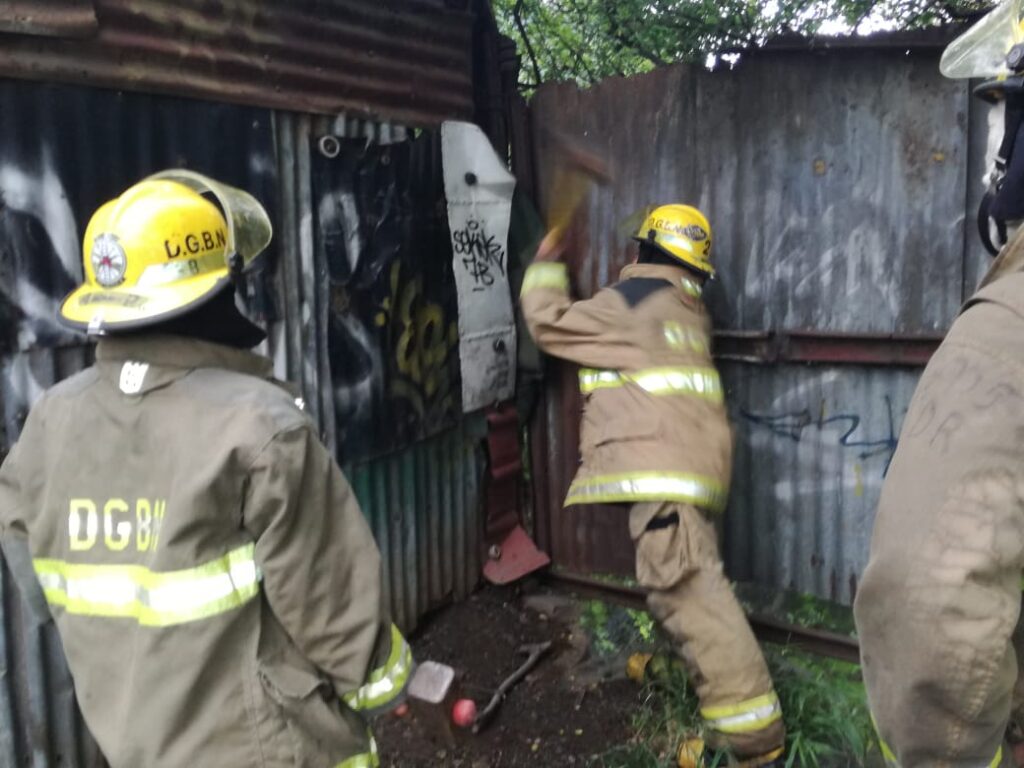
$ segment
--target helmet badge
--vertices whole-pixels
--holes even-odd
[[[707,239],[707,233],[703,228],[695,224],[690,224],[684,228],[683,233],[690,239],[696,242],[700,242]]]
[[[96,280],[99,285],[106,288],[113,288],[124,281],[126,269],[126,254],[119,242],[117,236],[109,233],[104,233],[97,236],[94,240],[90,256]]]

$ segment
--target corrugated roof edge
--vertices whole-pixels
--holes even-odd
[[[81,84],[100,87],[160,93],[308,113],[330,114],[347,113],[415,125],[433,125],[447,119],[467,119],[473,114],[472,13],[449,3],[445,7],[422,0],[403,0],[381,3],[370,0],[301,0],[283,6],[269,0],[128,0],[92,0],[99,26],[93,35],[81,37],[85,27],[76,24],[77,40],[39,23],[45,4],[37,0],[17,0],[17,17],[0,14],[0,77]],[[60,0],[70,6],[82,8],[82,0]]]

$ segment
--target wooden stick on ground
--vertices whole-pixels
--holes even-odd
[[[551,647],[551,640],[542,643],[524,646],[519,649],[520,653],[529,653],[528,658],[520,667],[501,683],[486,707],[477,716],[473,725],[473,733],[478,733],[498,708],[509,691],[517,683],[535,666],[540,659]]]

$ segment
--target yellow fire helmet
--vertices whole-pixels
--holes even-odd
[[[188,170],[164,171],[141,181],[98,209],[87,226],[83,246],[84,283],[65,298],[58,313],[63,324],[97,335],[139,328],[165,321],[190,311],[216,295],[231,282],[234,271],[242,271],[269,243],[273,232],[266,211],[251,195]]]
[[[712,234],[709,222],[699,210],[691,206],[679,204],[671,204],[655,208],[645,219],[634,239],[639,242],[653,245],[665,254],[678,260],[712,278],[716,274],[710,258]]]

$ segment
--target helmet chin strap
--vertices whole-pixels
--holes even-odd
[[[979,236],[985,248],[992,256],[996,256],[1009,239],[1007,227],[1005,222],[992,217],[991,212],[992,203],[999,188],[991,183],[983,196],[979,207],[977,220]],[[992,227],[994,223],[996,231],[996,241],[994,242],[992,236]]]
[[[994,257],[1009,240],[1008,221],[1020,221],[1024,209],[1024,150],[1015,157],[1019,136],[1024,125],[1024,97],[1019,93],[1007,93],[1006,98],[1002,141],[993,163],[993,168],[988,178],[988,187],[979,206],[978,219],[978,232],[985,247]],[[993,224],[997,235],[995,243],[992,237]]]

